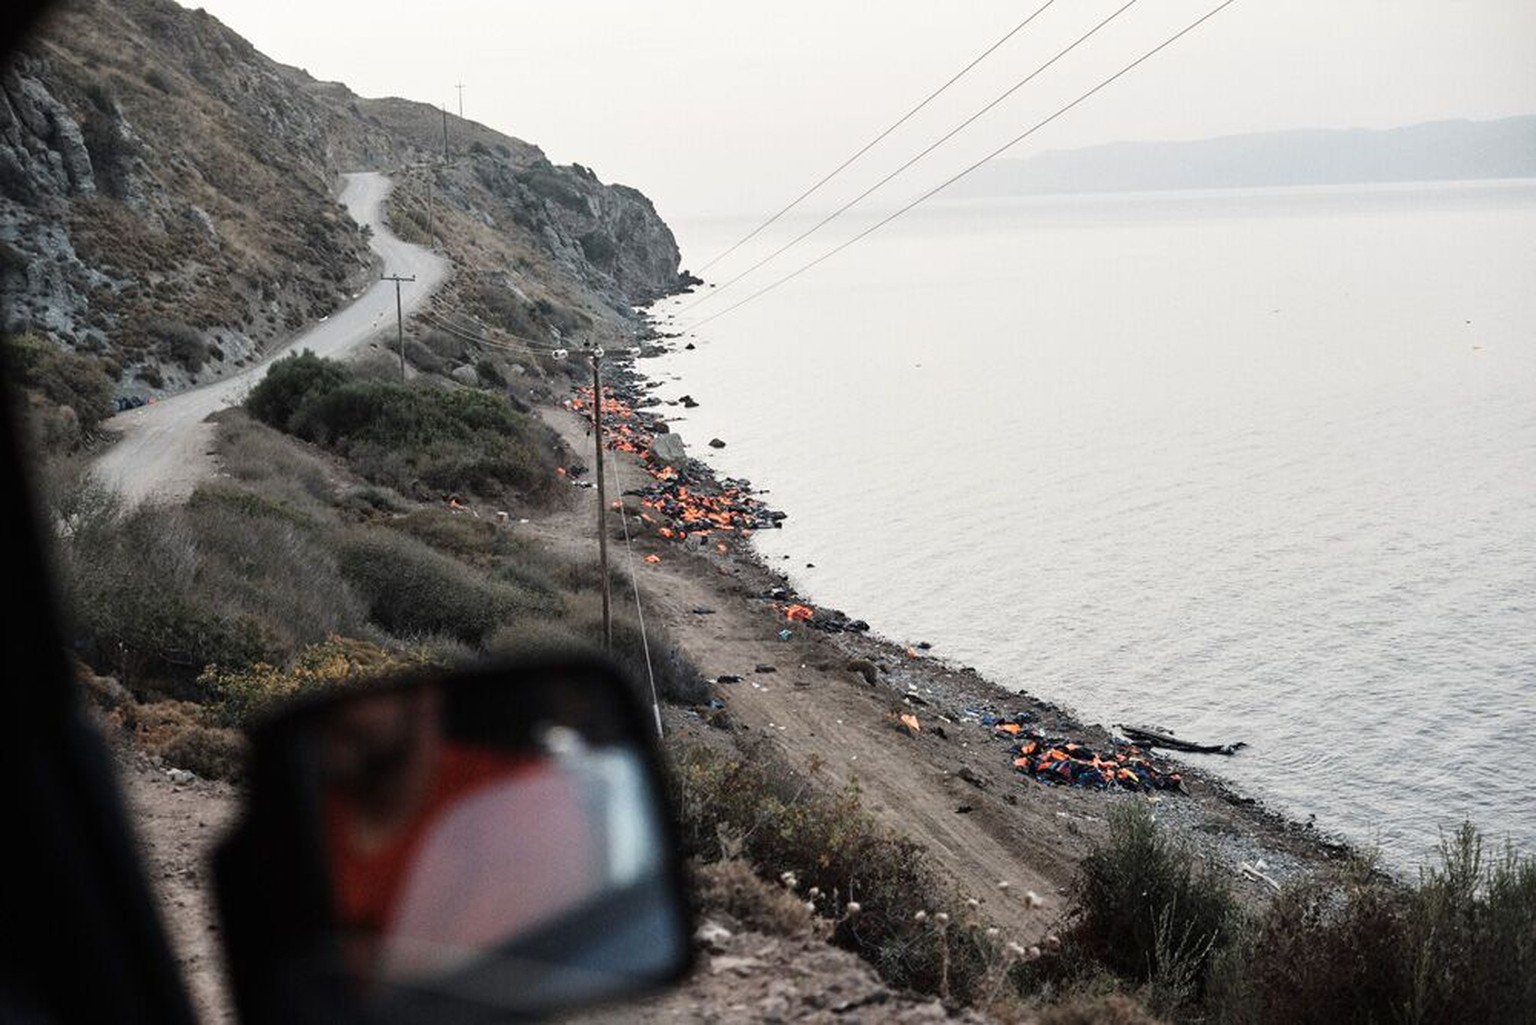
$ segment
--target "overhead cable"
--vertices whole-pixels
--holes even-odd
[[[635,602],[637,619],[651,695],[654,718],[658,737],[664,736],[663,718],[660,711],[659,696],[654,670],[637,575],[635,571],[634,551],[628,525],[628,514],[621,500],[616,503],[623,529],[626,552],[626,566],[631,582]],[[609,461],[609,473],[615,492],[620,492],[620,483],[615,459]],[[601,416],[601,396],[598,396],[594,405]]]
[[[904,206],[815,259],[733,304],[691,325],[695,329],[741,307],[795,278],[878,230],[966,176],[1066,113],[1197,28],[1237,1],[1225,0],[1219,5],[1033,126]]]
[[[419,311],[417,317],[422,320],[429,326],[461,341],[503,351],[515,352],[535,356],[552,356],[556,350],[536,348],[529,344],[519,341],[507,341],[474,335],[456,328],[449,323],[429,313]]]
[[[1100,31],[1139,1],[1128,0],[1124,4],[1047,61],[941,137],[861,193],[779,248],[732,278],[722,283],[688,305],[681,312],[707,301],[760,268],[821,229],[936,149],[1008,98]]]
[[[874,138],[790,202],[735,243],[699,267],[700,273],[727,256],[788,213],[883,140],[978,65],[982,61],[1028,25],[1056,1],[1046,0],[1045,3],[990,46],[942,85],[909,110]]]

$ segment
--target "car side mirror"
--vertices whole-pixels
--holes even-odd
[[[604,662],[562,660],[415,674],[306,701],[253,732],[248,801],[240,823],[215,854],[215,878],[232,988],[242,1021],[441,1022],[534,1018],[655,987],[680,977],[689,968],[691,923],[659,756],[649,723],[624,681]]]

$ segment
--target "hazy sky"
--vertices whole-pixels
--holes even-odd
[[[870,140],[1046,1],[786,0],[750,4],[724,0],[450,0],[405,7],[349,0],[204,0],[202,6],[273,58],[369,96],[397,95],[458,109],[461,82],[464,116],[541,146],[554,162],[590,165],[603,180],[633,185],[652,197],[665,219],[711,213],[774,211]],[[1536,112],[1536,4],[1529,0],[1238,0],[1212,20],[1008,152],[1008,156],[1128,139],[1179,139],[1293,127],[1383,127],[1453,117],[1481,119]],[[1208,10],[1220,0],[1140,0],[1101,32],[880,193],[890,202],[903,201],[1018,135]],[[1009,88],[1126,0],[1055,0],[1043,15],[852,168],[842,193],[829,189],[823,206],[859,191]]]

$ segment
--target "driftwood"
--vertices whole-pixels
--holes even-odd
[[[1231,755],[1247,745],[1241,741],[1231,744],[1220,745],[1200,744],[1180,739],[1167,732],[1146,728],[1117,724],[1117,728],[1121,730],[1127,738],[1142,746],[1155,747],[1191,753],[1205,753]]]

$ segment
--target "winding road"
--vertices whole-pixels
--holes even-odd
[[[118,492],[129,507],[152,501],[170,503],[184,501],[200,481],[213,474],[211,414],[240,402],[265,375],[273,360],[289,352],[308,349],[324,357],[338,358],[395,325],[395,283],[379,280],[353,302],[274,350],[258,365],[233,376],[111,417],[104,426],[121,437],[93,466],[95,477]],[[401,303],[407,315],[418,307],[446,280],[451,266],[444,257],[395,237],[381,221],[381,210],[393,183],[378,171],[346,174],[340,199],[356,222],[371,228],[370,248],[381,257],[385,273],[416,278],[401,285]]]

